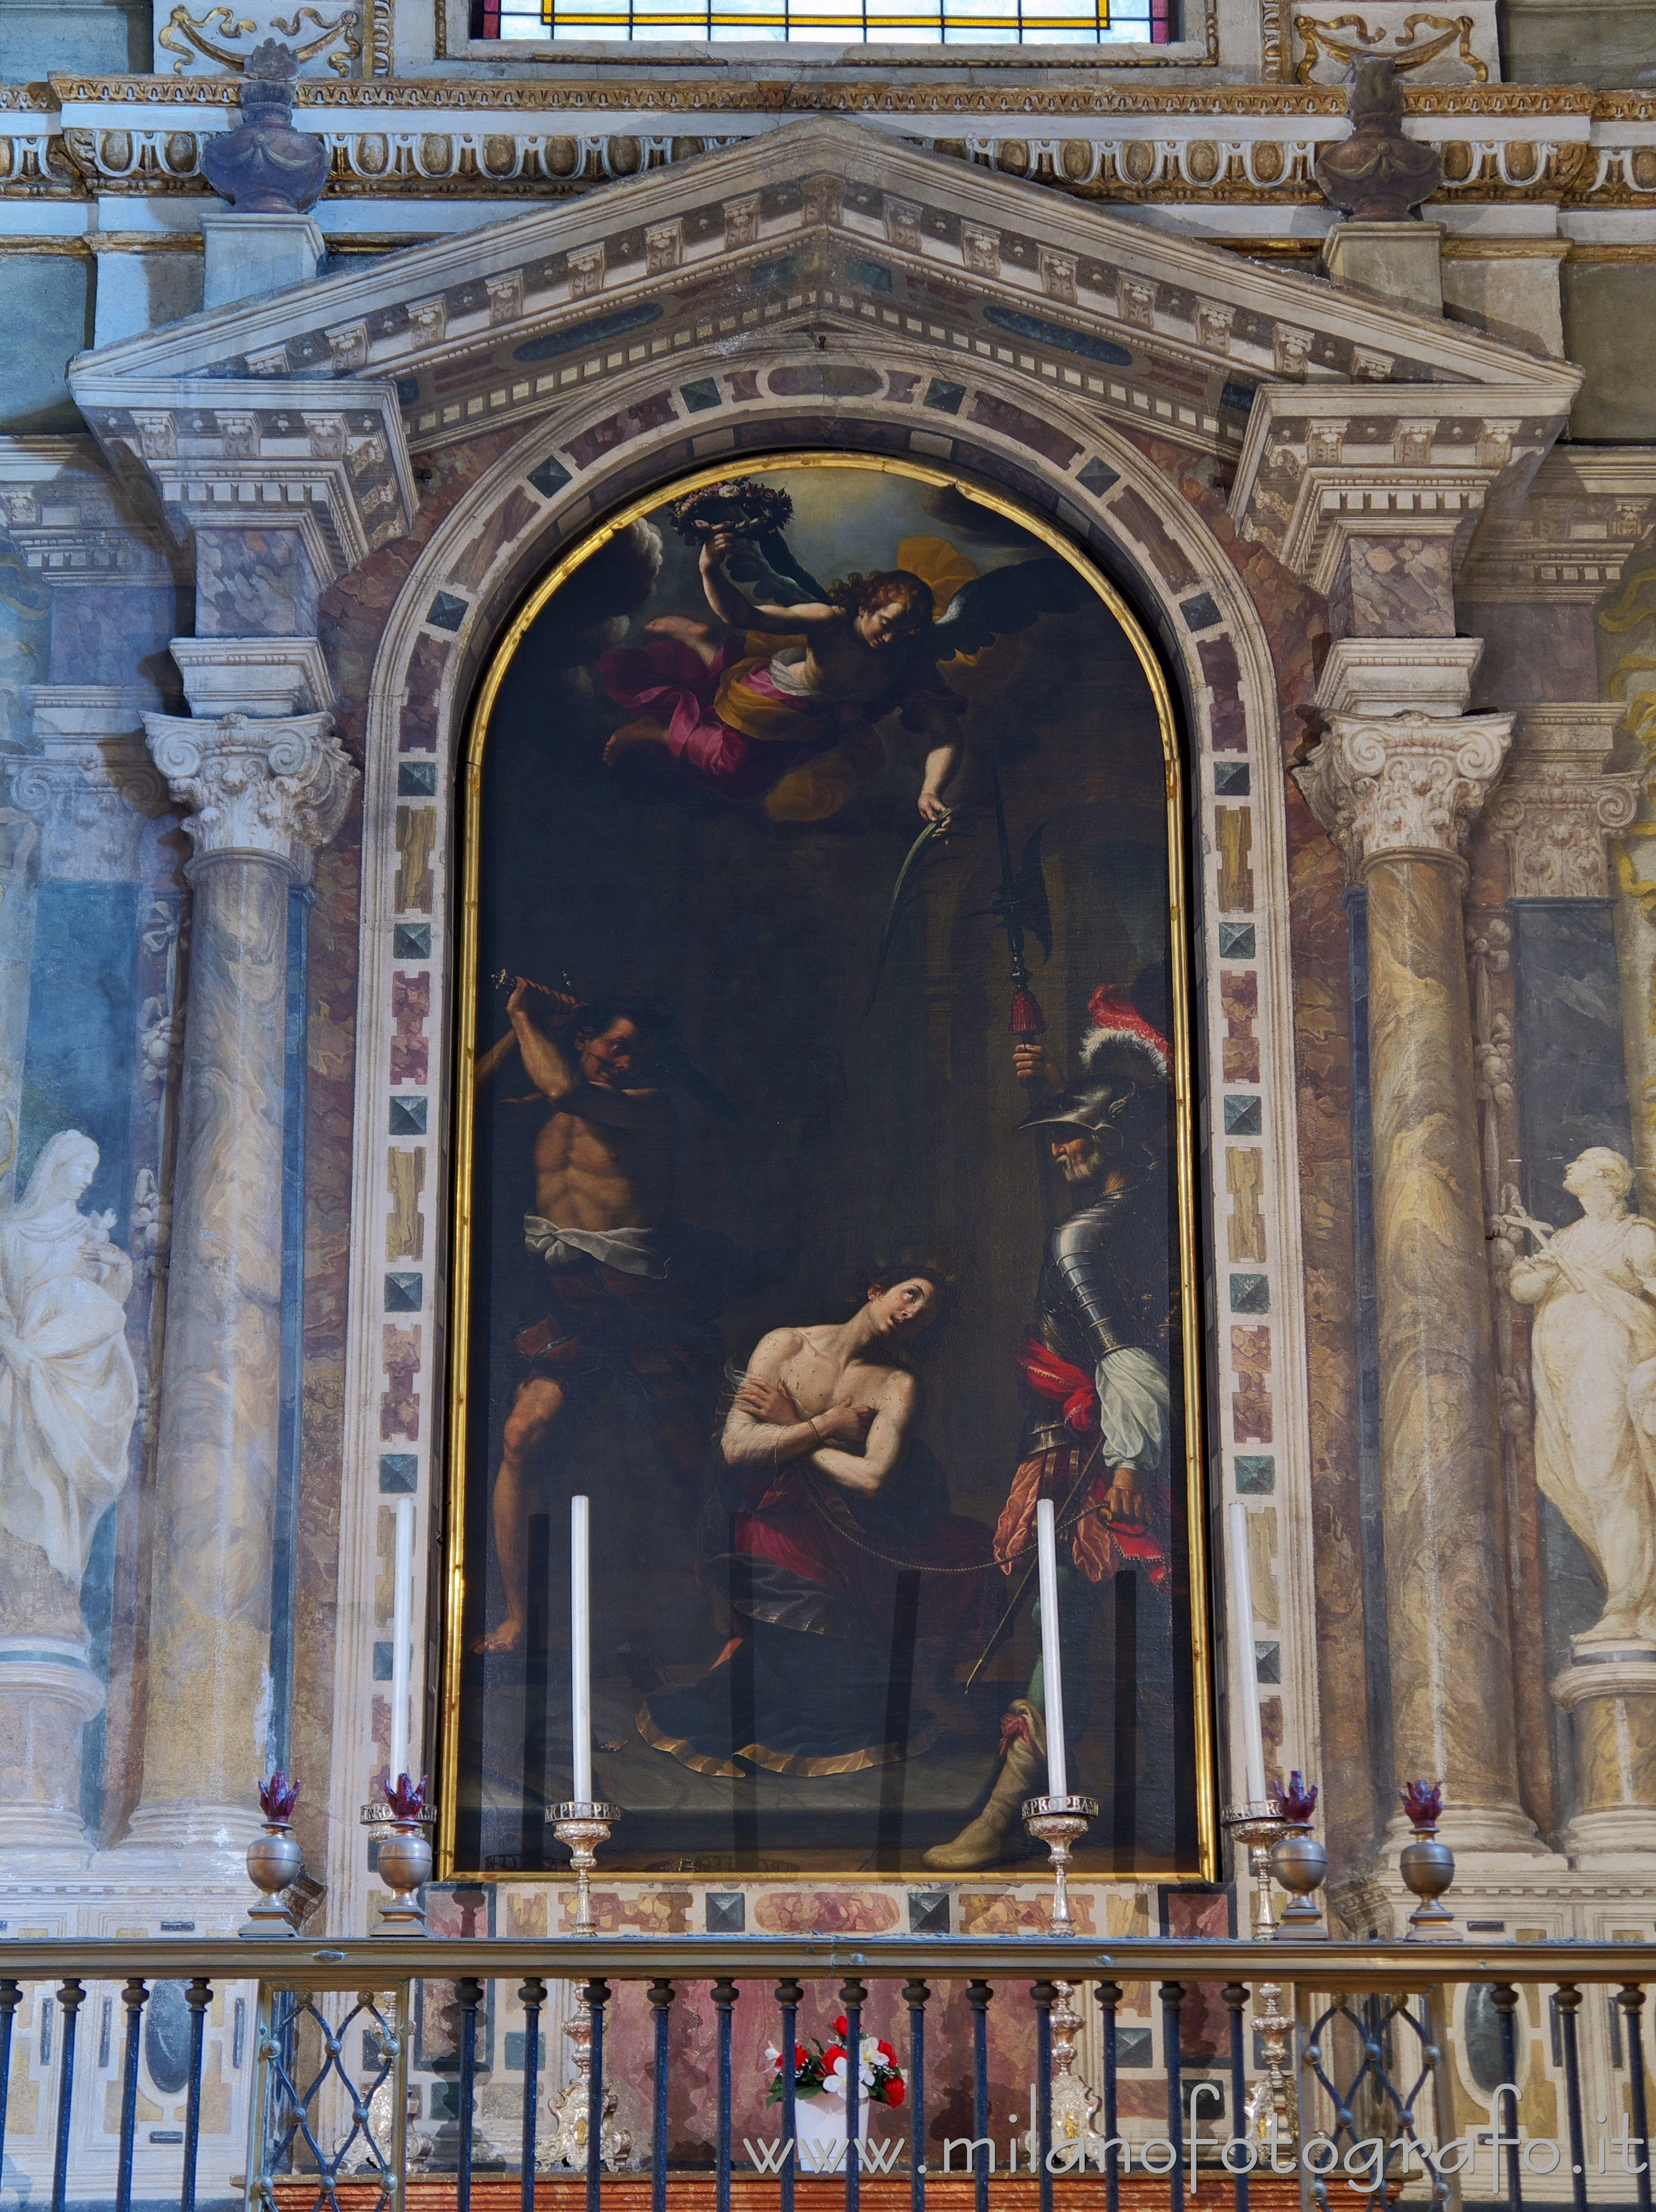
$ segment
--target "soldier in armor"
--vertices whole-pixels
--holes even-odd
[[[1075,1735],[1085,1729],[1090,1699],[1089,1648],[1098,1599],[1122,1572],[1142,1571],[1159,1590],[1167,1580],[1166,1513],[1172,1416],[1169,1375],[1174,1291],[1166,1154],[1169,1098],[1166,1041],[1109,986],[1094,994],[1081,1081],[1054,1091],[1020,1127],[1043,1131],[1072,1210],[1048,1237],[1038,1280],[1032,1322],[1017,1352],[1026,1413],[1020,1459],[995,1534],[995,1556],[1008,1574],[1028,1559],[1040,1498],[1051,1498],[1059,1518],[1059,1570],[1067,1710]],[[984,1808],[956,1838],[926,1854],[926,1864],[942,1870],[972,1870],[1005,1859],[1026,1797],[1041,1788],[1046,1747],[1039,1662],[1025,1697],[1014,1701],[1003,1719],[999,1768]],[[1046,1091],[1054,1074],[1041,1047],[1021,1045],[1015,1054],[1020,1078]]]

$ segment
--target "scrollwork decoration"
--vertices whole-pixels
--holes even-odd
[[[1371,29],[1362,16],[1351,13],[1327,20],[1296,14],[1294,25],[1304,51],[1294,73],[1297,83],[1311,83],[1315,68],[1325,58],[1348,66],[1366,54],[1385,53],[1400,76],[1422,69],[1458,41],[1455,58],[1465,64],[1476,84],[1488,82],[1489,66],[1473,53],[1470,44],[1475,20],[1470,15],[1450,18],[1417,12],[1406,18],[1390,48],[1382,47],[1386,28]],[[1333,34],[1344,29],[1354,33],[1344,40]],[[1422,30],[1439,34],[1420,40]]]
[[[257,37],[259,27],[253,17],[237,17],[229,4],[219,4],[192,16],[184,0],[180,0],[157,38],[157,44],[167,52],[182,58],[174,62],[174,76],[184,76],[198,54],[237,72],[244,70],[248,56],[220,44],[207,33],[216,24],[220,40]],[[303,24],[316,25],[319,34],[292,48],[295,65],[312,60],[336,44],[339,50],[327,55],[327,66],[339,76],[349,76],[361,55],[360,9],[350,6],[330,22],[314,8],[306,4],[287,20],[272,18],[271,27],[289,40],[299,40]]]

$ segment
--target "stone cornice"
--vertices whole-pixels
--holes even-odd
[[[1495,714],[1448,720],[1407,713],[1383,720],[1332,715],[1324,738],[1294,776],[1317,820],[1342,850],[1354,877],[1380,860],[1424,855],[1457,860],[1470,827],[1502,771],[1510,743],[1513,715]]]
[[[31,569],[55,586],[103,586],[166,580],[173,575],[173,558],[163,533],[149,518],[141,515],[105,465],[91,437],[0,439],[0,525],[22,552]]]
[[[1550,452],[1520,501],[1495,501],[1474,542],[1459,583],[1463,598],[1474,604],[1515,600],[1594,603],[1618,582],[1625,563],[1656,520],[1656,451],[1648,447],[1569,447]]]
[[[356,769],[333,735],[333,718],[328,713],[259,721],[235,713],[211,721],[148,714],[143,718],[149,750],[175,801],[189,810],[184,824],[193,842],[197,861],[247,854],[273,860],[301,876],[308,873],[314,851],[337,835],[358,779]]]
[[[289,528],[301,532],[318,577],[325,585],[408,530],[417,496],[394,391],[378,381],[295,380],[277,374],[254,380],[110,376],[95,356],[84,356],[70,370],[70,386],[119,473],[146,475],[175,528]]]
[[[1319,592],[1328,592],[1350,534],[1450,536],[1463,554],[1490,493],[1503,479],[1522,482],[1562,430],[1581,373],[1570,365],[1535,360],[1522,379],[1473,387],[1361,382],[1338,387],[1267,384],[1256,395],[1233,489],[1230,510],[1245,538],[1262,544]],[[1411,332],[1422,319],[1399,313],[1399,332]]]
[[[1604,898],[1610,892],[1604,840],[1632,824],[1643,779],[1640,769],[1605,773],[1622,709],[1616,703],[1540,703],[1519,709],[1508,769],[1483,817],[1489,829],[1506,842],[1510,858],[1512,896],[1518,898]]]
[[[1087,69],[1078,81],[1051,69],[1059,82],[998,86],[971,82],[971,72],[928,79],[925,66],[853,69],[841,61],[819,65],[795,54],[786,77],[747,74],[733,79],[723,67],[706,76],[609,73],[583,78],[574,72],[472,79],[429,76],[415,80],[300,80],[296,108],[387,110],[447,106],[458,112],[581,110],[593,112],[693,112],[991,113],[1016,107],[1026,112],[1230,116],[1345,116],[1344,88],[1310,84],[1145,86]],[[1616,121],[1656,119],[1656,94],[1561,86],[1489,83],[1466,86],[1409,85],[1404,90],[1405,112],[1411,118],[1579,118]],[[196,106],[239,105],[238,78],[90,74],[52,71],[46,86],[0,88],[24,96],[1,105],[35,112],[84,103]]]
[[[1302,374],[1312,386],[1367,378],[1525,389],[1531,412],[1562,413],[1577,373],[1494,343],[1459,325],[1399,315],[1367,299],[1047,194],[1028,183],[942,159],[857,123],[821,118],[786,126],[794,182],[778,191],[776,142],[746,140],[719,153],[642,176],[575,204],[519,215],[511,223],[413,246],[394,258],[248,304],[198,317],[82,358],[74,386],[163,374],[270,375],[272,364],[352,375],[441,371],[446,401],[460,403],[460,362],[476,354],[481,380],[527,382],[514,363],[562,355],[600,318],[815,246],[825,256],[869,258],[935,289],[969,278],[975,300],[1041,319],[1069,349],[1124,366],[1139,353],[1174,362],[1188,411],[1193,370],[1214,379],[1214,400],[1244,410],[1257,379]],[[648,245],[646,231],[665,236],[680,225],[671,251]]]

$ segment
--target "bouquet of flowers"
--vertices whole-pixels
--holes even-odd
[[[793,501],[787,493],[750,478],[737,478],[693,491],[669,503],[668,520],[687,546],[695,547],[718,531],[730,531],[743,538],[757,538],[783,530],[793,516]]]
[[[795,2045],[795,2088],[797,2098],[825,2095],[846,2096],[849,2063],[844,2042],[849,2032],[846,2016],[839,2015],[832,2024],[836,2041],[825,2046],[819,2038]],[[860,2088],[862,2100],[895,2108],[904,2104],[907,2088],[892,2046],[883,2039],[865,2036],[860,2039]],[[765,2047],[774,2077],[766,2101],[769,2106],[779,2103],[783,2096],[782,2056],[774,2045]]]

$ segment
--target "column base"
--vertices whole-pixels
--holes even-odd
[[[119,1936],[155,1938],[152,1962],[176,1941],[234,1937],[253,1893],[244,1871],[235,1882],[204,1875],[199,1867],[153,1868],[138,1856],[122,1865],[119,1854],[100,1853],[87,1869],[40,1865],[40,1854],[0,1850],[0,1917],[12,1939],[25,1932],[83,1942]],[[232,1970],[213,1976],[216,2001],[207,2016],[197,2199],[200,2205],[241,2206],[257,2022],[257,1984]],[[68,2202],[107,2209],[115,2199],[120,2110],[117,2073],[93,2064],[100,2045],[103,2003],[113,1992],[107,1984],[81,2010],[81,2052],[87,2067],[75,2096],[68,2148]],[[25,2098],[19,2098],[20,2070],[32,2069],[32,2059],[19,2062],[14,2045],[13,2092],[5,2144],[6,2203],[44,2208],[51,2202],[58,2150],[55,2087],[40,2085],[29,2071]],[[137,2130],[131,2193],[134,2204],[176,2205],[186,2096],[182,2079],[170,2092],[157,2090],[145,2074],[143,2092],[149,2114]],[[118,1999],[109,2027],[112,2063],[118,2070],[124,2033]],[[172,2028],[186,2024],[181,1990],[174,1984]]]
[[[107,1857],[111,1867],[130,1867],[140,1855],[171,1868],[183,1853],[240,1863],[249,1844],[263,1832],[263,1822],[258,1811],[243,1806],[225,1806],[205,1802],[179,1801],[140,1806],[134,1811],[127,1832]]]
[[[1467,1805],[1456,1801],[1446,1808],[1442,1834],[1455,1852],[1457,1866],[1493,1856],[1503,1861],[1516,1857],[1562,1867],[1563,1860],[1548,1846],[1526,1814],[1516,1807]],[[1394,1873],[1401,1850],[1414,1837],[1414,1829],[1399,1809],[1389,1821],[1380,1855],[1380,1864]]]
[[[86,1723],[104,1710],[106,1693],[84,1647],[64,1638],[13,1634],[0,1638],[0,1860],[9,1869],[21,1858],[42,1860],[46,1871],[68,1870],[88,1863],[93,1850],[80,1811],[82,1743]]]
[[[1570,1715],[1578,1761],[1580,1802],[1562,1839],[1574,1863],[1605,1869],[1648,1867],[1656,1847],[1656,1644],[1637,1638],[1596,1638],[1589,1635],[1571,1639],[1572,1663],[1554,1678],[1549,1688],[1556,1703]]]

